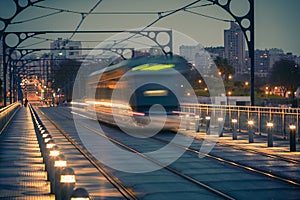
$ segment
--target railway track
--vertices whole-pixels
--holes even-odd
[[[84,124],[80,124],[81,127],[98,136],[104,137],[120,147],[138,155],[153,163],[162,167],[174,176],[179,177],[199,187],[209,191],[222,199],[238,199],[244,196],[248,192],[242,191],[251,189],[261,191],[264,189],[268,191],[273,187],[278,189],[278,187],[283,188],[293,197],[298,192],[300,184],[293,180],[256,168],[237,162],[213,155],[206,155],[204,159],[199,159],[198,156],[200,152],[196,150],[198,148],[186,148],[176,144],[171,144],[176,148],[184,148],[187,152],[179,159],[174,163],[166,167],[159,161],[143,153],[146,150],[141,149],[141,146],[152,146],[151,149],[158,149],[167,143],[171,143],[167,138],[172,138],[171,134],[158,134],[159,137],[155,136],[143,144],[140,144],[141,140],[136,140],[132,138],[128,139],[127,135],[114,128],[109,127],[114,133],[112,137],[102,133],[95,129]],[[59,112],[60,116],[66,118],[64,119],[72,120],[72,116],[69,111],[63,113]],[[209,166],[204,168],[207,172],[203,171],[197,172],[197,169],[191,170],[195,165],[199,166],[199,170],[203,170],[201,166]],[[260,194],[265,197],[269,197],[275,194],[277,192],[269,193],[265,194]],[[254,188],[247,186],[252,181]],[[216,174],[210,172],[215,168]],[[226,181],[231,181],[232,183],[226,185]],[[143,188],[144,191],[150,192],[152,191],[147,191],[147,188]],[[134,184],[128,187],[132,187],[134,192]],[[240,189],[233,189],[236,185]],[[58,111],[52,110],[55,114]],[[235,177],[239,177],[237,181]],[[195,144],[190,145],[195,147]],[[163,137],[167,135],[166,139]],[[283,195],[280,193],[276,195]],[[243,187],[240,185],[246,185]],[[128,143],[131,139],[133,140]],[[188,163],[193,163],[192,165]],[[124,180],[126,183],[126,178]]]
[[[61,150],[67,154],[67,151],[71,151],[70,155],[67,159],[71,159],[71,167],[72,163],[76,165],[84,159],[86,161],[95,169],[93,170],[99,172],[98,176],[106,179],[111,185],[106,186],[104,181],[101,181],[102,186],[95,185],[98,189],[103,191],[107,190],[111,192],[110,196],[116,199],[123,199],[134,200],[138,199],[131,189],[127,187],[121,182],[113,175],[96,159],[90,154],[89,154],[87,150],[73,138],[64,130],[57,125],[53,120],[48,117],[42,112],[37,109],[34,110],[38,113],[38,115],[43,122],[49,129],[48,129],[54,139]],[[99,192],[90,191],[91,195],[91,199],[95,199],[104,198],[101,193],[99,197]],[[71,150],[72,147],[82,155],[75,154],[73,150]],[[119,193],[119,195],[114,191],[110,188],[115,188]],[[80,160],[73,160],[72,156],[77,158]],[[91,183],[97,184],[97,179]],[[92,169],[89,169],[89,173],[91,173]],[[65,143],[67,139],[68,143]],[[51,125],[54,127],[49,127]],[[85,168],[88,166],[84,166]]]

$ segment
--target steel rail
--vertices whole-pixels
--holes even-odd
[[[81,123],[79,122],[77,122],[77,124],[86,129],[100,136],[105,138],[127,150],[140,156],[157,165],[187,180],[199,186],[208,190],[221,197],[230,200],[234,200],[235,198],[230,196],[219,190],[215,189],[210,186],[191,177],[180,172],[179,171],[168,166],[166,166],[162,163],[138,151],[104,134]],[[60,116],[63,116],[62,115],[70,120],[74,120],[64,114],[60,113]],[[53,111],[56,112],[58,111]]]
[[[98,160],[88,153],[89,152],[80,145],[71,137],[56,123],[42,111],[39,108],[39,111],[42,115],[46,117],[47,120],[53,124],[58,131],[78,150],[100,173],[120,192],[124,197],[125,198],[129,200],[138,200],[138,198],[132,190],[132,189],[127,187],[119,181],[117,177],[113,176],[104,166],[103,164],[98,161]]]

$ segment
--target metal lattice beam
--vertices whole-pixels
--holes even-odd
[[[235,19],[236,23],[240,26],[243,33],[246,39],[246,42],[248,47],[250,60],[251,61],[250,74],[250,87],[251,105],[255,105],[255,98],[254,93],[255,95],[254,87],[255,89],[254,82],[254,49],[255,51],[254,44],[254,0],[246,0],[249,4],[249,10],[244,13],[241,16],[234,12],[232,9],[233,4],[238,2],[235,0],[206,0],[210,2],[211,2],[225,10],[228,13]]]
[[[11,59],[11,54],[17,47],[20,44],[27,39],[34,36],[39,34],[54,33],[55,31],[47,31],[29,32],[6,32],[7,27],[11,24],[14,18],[29,7],[45,0],[27,1],[12,0],[16,8],[15,13],[11,14],[8,18],[0,18],[0,30],[1,38],[3,46],[3,76],[4,88],[3,92],[4,100],[4,105],[6,105],[6,79],[7,69],[13,66],[9,66],[9,59]],[[251,82],[251,104],[254,105],[254,0],[243,0],[249,2],[249,7],[248,11],[241,16],[234,11],[231,7],[238,2],[235,0],[208,0],[206,1],[211,2],[215,5],[219,6],[231,15],[244,33],[249,51],[249,55],[251,62],[251,70],[250,74]],[[170,38],[168,43],[162,45],[158,40],[159,31],[131,31],[135,34],[139,34],[152,40],[162,49],[165,53],[172,52],[172,33],[164,30]],[[180,8],[163,16],[164,17],[168,16],[178,11],[186,9],[191,5],[194,5],[202,0],[198,0],[182,8]],[[17,38],[17,42],[15,44],[11,44],[7,43],[9,37],[13,37]],[[101,31],[104,33],[119,33],[123,31]],[[57,31],[55,33],[68,33],[68,31]],[[87,33],[93,31],[82,31],[82,32]],[[69,31],[70,33],[74,33],[74,31]],[[76,33],[80,33],[81,31],[77,31]],[[154,22],[154,23],[160,19],[160,18]],[[11,69],[8,71],[11,72]]]

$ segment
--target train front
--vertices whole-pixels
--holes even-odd
[[[122,102],[129,105],[128,116],[127,120],[125,120],[120,113],[120,109],[116,107],[111,108],[115,121],[118,125],[131,131],[142,132],[148,131],[153,132],[164,129],[175,130],[179,129],[181,124],[180,118],[181,110],[180,104],[185,101],[191,89],[188,76],[192,69],[191,65],[182,58],[177,56],[169,57],[162,56],[160,57],[154,57],[144,58],[143,62],[138,62],[133,64],[118,82],[115,87],[111,100],[116,103]],[[124,98],[120,101],[120,97]]]
[[[125,131],[139,134],[149,132],[154,133],[164,129],[173,130],[178,130],[182,124],[180,117],[183,113],[180,105],[192,96],[193,89],[191,85],[190,75],[193,74],[193,67],[183,58],[179,56],[151,56],[147,57],[142,57],[126,60],[93,73],[90,77],[88,83],[88,90],[95,91],[94,94],[87,95],[90,97],[86,102],[88,111],[95,111],[98,119],[100,121],[116,125]]]

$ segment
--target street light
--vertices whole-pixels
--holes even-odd
[[[205,118],[206,122],[206,134],[209,135],[210,135],[210,127],[209,129],[211,117],[210,116],[206,116]]]
[[[268,140],[268,147],[273,147],[273,138],[272,129],[274,125],[273,122],[267,122],[268,136],[267,134]]]
[[[295,152],[296,150],[296,128],[297,128],[295,124],[291,124],[289,125],[290,133],[290,150],[291,152]]]
[[[224,119],[221,117],[220,117],[216,120],[220,123],[218,124],[219,126],[218,125],[219,132],[218,133],[219,137],[223,137],[223,123]]]
[[[70,199],[72,193],[75,186],[76,180],[75,174],[73,169],[69,167],[63,169],[60,175],[60,185],[61,187],[59,189],[58,194],[60,198],[58,199]]]
[[[232,124],[233,134],[232,135],[232,139],[235,140],[237,139],[237,124],[238,120],[237,119],[233,119],[231,120]]]
[[[83,188],[79,188],[75,189],[72,193],[71,198],[71,200],[87,200],[91,199],[89,197],[89,193]]]
[[[253,143],[254,141],[253,131],[254,121],[252,120],[248,120],[247,124],[248,122],[248,131],[249,139],[249,143]]]

